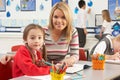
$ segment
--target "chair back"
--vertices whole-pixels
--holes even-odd
[[[14,63],[10,61],[5,65],[0,62],[0,80],[8,80],[12,78],[12,64]]]
[[[87,49],[81,48],[79,50],[79,60],[82,60],[87,61],[88,59],[89,51]]]
[[[15,45],[11,47],[11,51],[14,52],[18,50],[22,45]]]

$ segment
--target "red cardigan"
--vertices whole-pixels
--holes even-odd
[[[34,64],[33,65],[32,59],[28,50],[25,46],[23,46],[19,48],[14,58],[13,69],[13,77],[17,77],[25,75],[32,76],[46,75],[50,73],[50,66],[45,66],[39,67]],[[41,60],[42,58],[41,57],[41,53],[39,52],[37,52],[38,59]]]

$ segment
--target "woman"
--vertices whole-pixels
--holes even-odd
[[[72,17],[71,13],[72,13],[70,10],[69,5],[68,7],[67,3],[63,2],[58,2],[60,3],[56,3],[53,7],[50,14],[49,23],[48,27],[45,30],[46,35],[45,38],[45,45],[46,45],[48,61],[54,61],[55,63],[60,62],[64,62],[69,66],[73,65],[77,60],[78,62],[79,56],[79,50],[78,35],[77,31],[72,25]],[[7,63],[5,62],[10,60],[8,60],[9,58],[12,59],[8,56],[4,56],[6,57],[3,57],[1,61],[3,63]],[[67,55],[70,55],[68,58]],[[5,59],[6,58],[8,59]]]
[[[72,25],[72,17],[71,13],[72,13],[70,10],[69,6],[64,2],[60,2],[56,4],[55,4],[52,9],[50,15],[48,28],[46,30],[46,38],[45,36],[46,40],[45,40],[48,56],[48,61],[58,61],[56,62],[62,61],[68,64],[68,65],[72,65],[74,63],[78,60],[79,45],[78,40],[78,35],[77,31]],[[68,52],[70,56],[69,58],[65,58],[68,54]]]

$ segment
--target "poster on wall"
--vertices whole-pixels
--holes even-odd
[[[35,11],[36,9],[36,0],[20,0],[21,11]]]
[[[68,0],[52,0],[52,6],[58,2],[62,2],[61,1],[68,3]]]
[[[6,11],[6,0],[0,0],[0,12],[5,11]]]
[[[108,0],[108,9],[110,13],[110,16],[112,20],[120,20],[120,0]]]

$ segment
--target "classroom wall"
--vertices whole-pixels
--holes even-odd
[[[20,3],[21,5],[20,0],[9,0],[10,2],[10,6],[6,6],[6,11],[4,12],[0,12],[0,21],[2,26],[20,26],[24,27],[26,25],[33,22],[35,23],[39,23],[40,25],[45,26],[48,22],[49,15],[52,5],[52,0],[36,0],[36,11],[22,11],[20,10],[16,11],[16,7],[19,6],[21,9]],[[107,0],[92,0],[93,4],[94,5],[90,8],[92,9],[91,14],[87,15],[89,16],[88,21],[93,21],[88,23],[93,24],[91,25],[87,25],[90,26],[95,26],[94,22],[95,23],[94,17],[95,19],[94,15],[97,14],[101,14],[101,10],[108,8],[107,3],[108,5]],[[69,5],[71,9],[73,14],[73,17],[74,21],[76,19],[75,8],[76,7],[78,7],[78,5],[77,5],[79,0],[68,0],[68,5]],[[6,16],[7,12],[10,12],[11,16],[9,17]],[[41,4],[43,6],[43,10],[40,9]],[[86,1],[86,5],[90,0],[85,0]],[[87,7],[88,9],[88,6]]]
[[[5,26],[12,27],[23,27],[30,23],[37,23],[43,26],[47,25],[48,23],[48,21],[50,10],[52,7],[51,2],[53,0],[36,0],[36,11],[16,11],[16,9],[15,9],[18,4],[20,7],[20,0],[9,0],[11,1],[11,5],[10,6],[6,6],[6,11],[4,12],[0,12],[0,25]],[[19,44],[23,44],[22,36],[22,32],[0,32],[0,53],[4,53],[12,51],[11,50],[11,46],[14,45]],[[108,5],[108,0],[92,0],[93,2],[93,6],[90,8],[92,9],[91,14],[88,14],[89,18],[88,16],[88,21],[89,25],[87,26],[91,26],[95,27],[95,14],[101,14],[101,12],[103,9],[107,9],[108,8],[107,3]],[[78,0],[68,0],[68,3],[71,9],[73,14],[73,18],[74,20],[73,25],[75,26],[76,13],[75,15],[74,11],[75,7],[79,7],[77,6]],[[6,13],[8,10],[11,14],[11,16],[9,17],[6,16]],[[41,4],[44,5],[44,9],[42,10],[40,10],[40,6]],[[86,3],[91,0],[85,0],[86,2]],[[23,31],[24,27],[23,29],[20,30]],[[87,7],[88,9],[88,6]],[[0,27],[1,29],[1,26]]]

